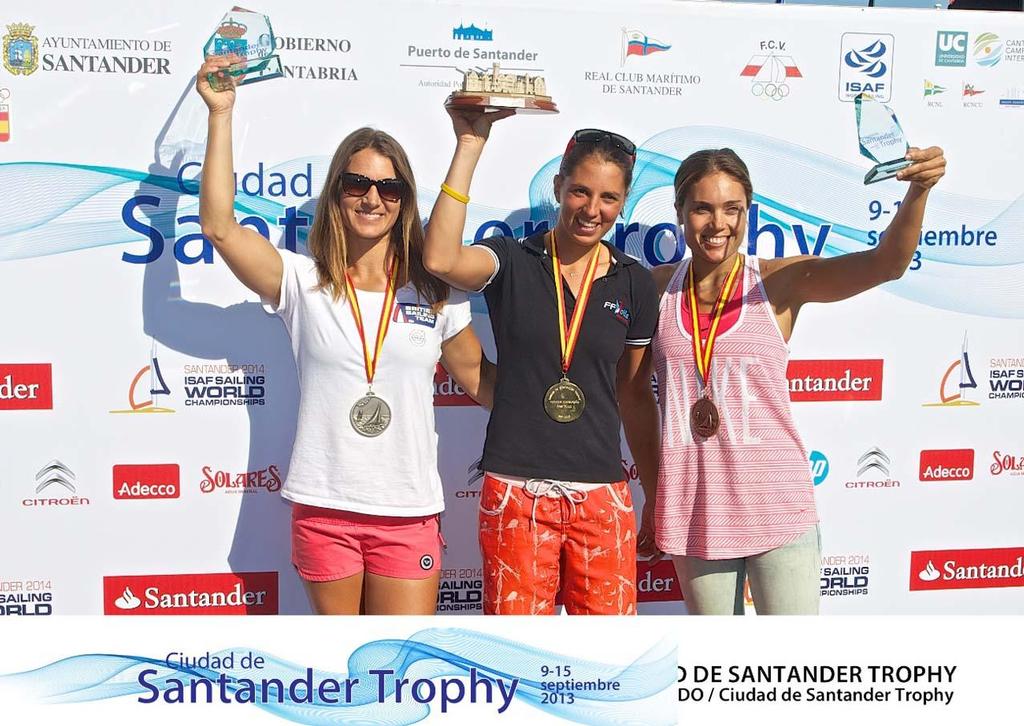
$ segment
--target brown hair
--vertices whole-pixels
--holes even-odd
[[[447,300],[450,290],[448,285],[427,272],[422,261],[424,238],[423,227],[416,203],[416,187],[411,165],[403,148],[393,137],[382,131],[364,127],[353,132],[342,140],[333,156],[325,183],[318,202],[308,240],[308,248],[316,264],[318,276],[317,290],[328,290],[336,302],[345,293],[348,253],[340,201],[343,195],[342,178],[352,156],[365,149],[372,149],[392,161],[397,177],[405,182],[398,221],[390,232],[389,247],[399,267],[399,287],[411,282],[419,295],[431,305],[437,305]]]
[[[748,168],[736,153],[729,147],[719,149],[707,149],[695,152],[682,161],[674,179],[675,203],[676,210],[681,209],[690,189],[699,181],[708,175],[717,172],[723,172],[739,182],[744,189],[748,208],[752,202],[753,190]]]
[[[619,167],[623,174],[626,192],[631,187],[634,165],[633,157],[613,144],[608,138],[598,142],[583,142],[577,143],[562,157],[558,174],[564,178],[570,176],[580,163],[591,156],[596,156],[599,160],[612,163]]]

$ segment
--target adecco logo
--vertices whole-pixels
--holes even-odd
[[[435,371],[434,382],[434,406],[476,406],[477,404],[439,363]]]
[[[278,572],[273,572],[122,576],[107,576],[103,578],[104,600],[104,615],[269,615],[278,613]]]
[[[883,359],[863,359],[859,360],[793,360],[789,362],[787,373],[791,401],[878,401],[882,399]]]
[[[925,551],[911,553],[910,580],[909,587],[910,591],[927,590],[1008,587],[1024,587],[1024,546],[1015,548]]]
[[[0,410],[52,409],[52,364],[0,364]]]
[[[157,464],[153,465],[114,465],[113,470],[113,497],[118,500],[157,499],[171,499],[180,497],[180,470],[178,464]]]
[[[974,469],[974,449],[954,449],[952,450],[922,450],[920,455],[919,478],[921,482],[946,481],[968,481],[973,479]]]

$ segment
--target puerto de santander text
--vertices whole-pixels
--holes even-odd
[[[240,196],[272,200],[283,198],[306,198],[310,200],[303,208],[293,205],[284,207],[281,215],[270,222],[262,216],[251,214],[238,220],[241,225],[251,227],[264,237],[271,239],[271,223],[281,229],[285,248],[295,252],[298,241],[308,233],[314,210],[312,164],[307,163],[302,170],[288,175],[269,171],[261,161],[255,170],[236,174],[236,190]],[[820,255],[833,231],[833,225],[828,223],[808,227],[800,223],[782,224],[763,218],[759,203],[753,203],[748,213],[748,254],[755,255],[767,245],[775,257],[784,256],[786,248],[794,243],[799,254]],[[150,194],[136,194],[122,206],[121,217],[126,227],[149,240],[149,248],[142,253],[124,252],[121,257],[126,263],[147,264],[160,258],[167,245],[167,236],[150,221],[165,216],[172,201]],[[666,233],[672,239],[679,239],[677,224],[667,222],[645,227],[636,222],[617,222],[610,243],[625,251],[627,238],[634,235],[641,236],[644,261],[651,266],[679,261],[683,255],[682,245],[677,243],[671,255],[666,255],[661,242]],[[995,230],[961,225],[957,228],[922,230],[911,270],[919,269],[922,263],[922,250],[941,248],[988,248],[997,246],[998,234]],[[199,215],[185,214],[175,217],[176,225],[195,225],[195,232],[178,236],[173,242],[173,256],[182,264],[214,263],[213,246],[201,233]],[[525,220],[522,229],[513,229],[505,220],[487,220],[474,231],[473,241],[497,234],[524,237],[548,229],[548,221]],[[197,178],[201,170],[201,163],[190,162],[181,166],[174,181],[174,192],[194,197],[199,191]],[[881,232],[872,231],[867,234],[867,244],[875,245],[881,237]]]

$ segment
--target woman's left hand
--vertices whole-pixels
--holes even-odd
[[[916,186],[919,190],[924,191],[930,189],[945,175],[946,163],[941,147],[934,146],[926,149],[921,149],[914,147],[910,148],[905,158],[913,162],[910,166],[900,171],[897,175],[897,179],[910,182],[912,186]]]
[[[637,554],[640,558],[655,560],[662,558],[663,554],[658,548],[655,542],[654,515],[655,501],[645,499],[641,519],[641,525],[637,537]]]

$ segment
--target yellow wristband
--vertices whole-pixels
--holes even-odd
[[[440,187],[442,192],[454,199],[464,204],[468,204],[470,200],[469,196],[458,192],[453,189],[443,182]]]

